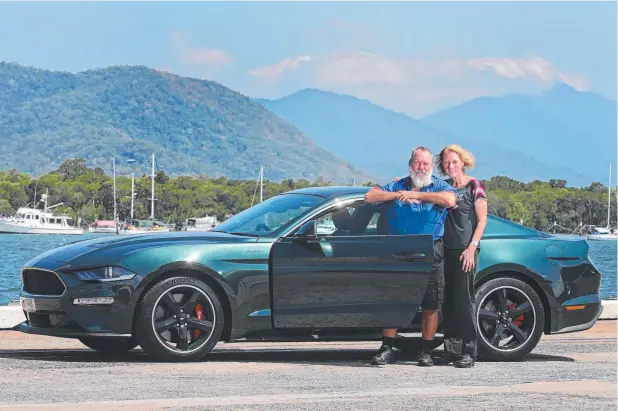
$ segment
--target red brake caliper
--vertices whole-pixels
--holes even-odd
[[[522,313],[521,315],[515,318],[513,318],[513,323],[517,326],[519,327],[520,326],[523,324],[524,316]],[[510,310],[516,309],[517,308],[517,304],[514,303],[506,306]]]
[[[196,317],[199,321],[204,319],[204,312],[203,307],[201,303],[196,304],[195,313]],[[195,328],[194,333],[194,339],[198,339],[198,338],[200,334],[200,330]]]

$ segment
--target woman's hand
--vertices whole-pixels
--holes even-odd
[[[473,245],[469,245],[462,253],[460,256],[459,261],[462,261],[462,268],[464,272],[468,272],[475,268],[475,257],[476,247]]]

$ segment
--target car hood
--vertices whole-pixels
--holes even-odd
[[[144,249],[168,246],[176,246],[215,243],[230,243],[256,242],[258,237],[241,236],[218,232],[172,232],[170,233],[118,236],[99,238],[74,242],[50,250],[29,261],[25,266],[35,266],[38,261],[48,259],[79,266],[80,264],[72,264],[79,260],[83,261],[84,257],[95,253],[104,257],[112,264],[127,254]]]

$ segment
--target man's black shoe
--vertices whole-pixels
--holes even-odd
[[[475,363],[475,359],[469,354],[464,354],[459,360],[455,361],[454,365],[458,368],[469,368],[473,367]]]
[[[395,362],[395,355],[392,348],[386,345],[382,345],[378,352],[371,358],[371,365],[382,365],[391,364]]]
[[[439,365],[440,366],[444,365],[448,365],[455,362],[455,361],[459,359],[459,357],[452,353],[451,353],[446,352],[441,355],[432,355],[432,358],[435,365]]]
[[[418,361],[418,365],[421,366],[432,366],[435,364],[434,363],[431,356],[429,351],[424,351],[424,350],[419,354]]]

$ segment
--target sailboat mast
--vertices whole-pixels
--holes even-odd
[[[260,171],[260,204],[263,200],[263,166],[261,166]]]
[[[112,159],[113,173],[113,218],[114,222],[117,222],[117,215],[116,194],[116,181],[115,162],[115,158]]]
[[[132,221],[134,217],[134,172],[132,172],[131,181],[131,208],[130,217]]]
[[[152,187],[151,204],[151,215],[150,219],[154,221],[154,217],[155,187],[155,179],[154,181],[155,175],[155,155],[153,152],[152,157],[152,168],[151,183]]]
[[[608,201],[607,220],[607,228],[610,229],[610,212],[611,192],[611,182],[612,178],[611,167],[611,162],[610,164],[609,171],[609,175],[608,194]]]

